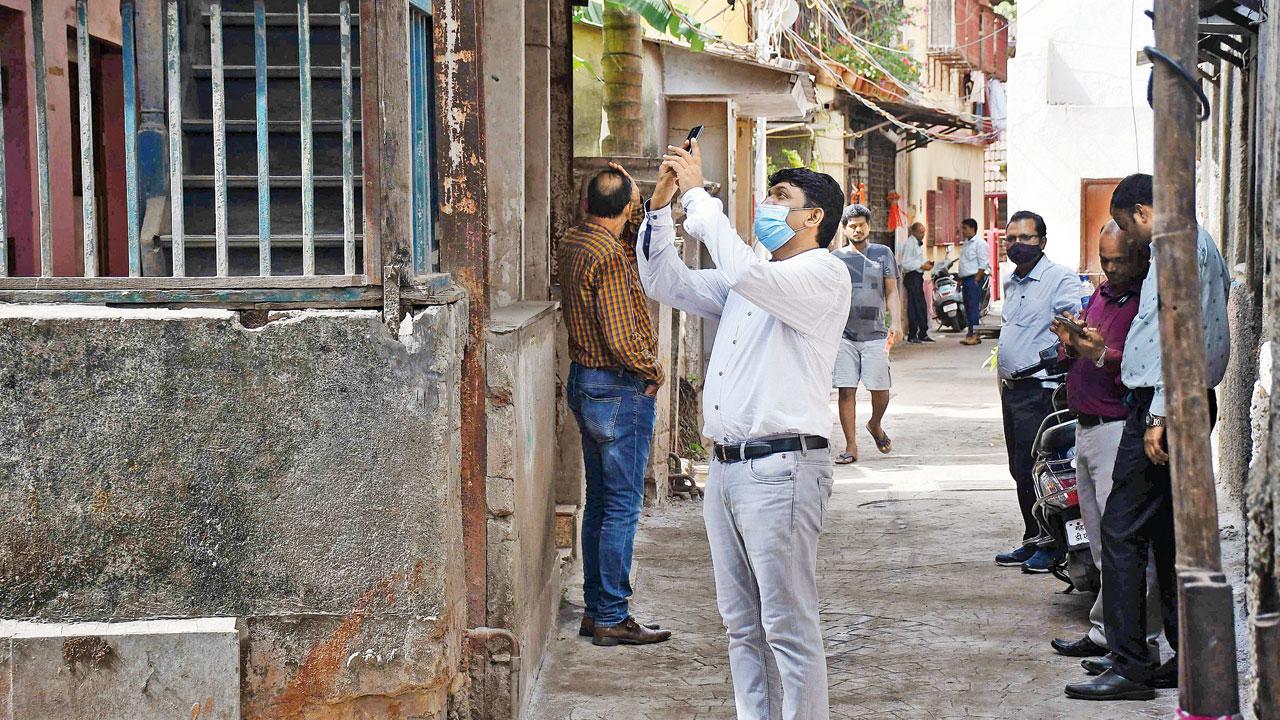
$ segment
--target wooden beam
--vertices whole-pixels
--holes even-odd
[[[1155,63],[1153,85],[1155,135],[1161,144],[1154,163],[1154,225],[1152,241],[1160,295],[1160,328],[1168,426],[1168,439],[1179,575],[1179,624],[1185,636],[1179,644],[1180,704],[1185,712],[1198,716],[1230,716],[1240,711],[1237,691],[1232,592],[1222,573],[1215,480],[1212,468],[1204,335],[1199,274],[1191,269],[1198,266],[1196,200],[1197,118],[1199,111],[1197,96],[1175,69],[1162,62]],[[1180,66],[1193,72],[1197,63],[1197,8],[1193,0],[1156,0],[1155,33],[1157,46]]]

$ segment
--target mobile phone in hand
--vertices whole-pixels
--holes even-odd
[[[683,147],[687,149],[692,149],[692,142],[699,139],[704,127],[703,125],[697,125],[690,129]]]
[[[1078,323],[1072,320],[1064,314],[1059,314],[1055,316],[1055,320],[1067,328],[1070,332],[1079,337],[1083,337],[1086,333],[1085,327]]]

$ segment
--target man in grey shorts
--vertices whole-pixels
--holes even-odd
[[[848,464],[858,460],[856,408],[857,387],[861,383],[872,395],[872,415],[866,426],[880,452],[889,453],[893,445],[881,424],[889,403],[891,380],[888,352],[890,336],[895,341],[902,337],[901,304],[898,295],[899,273],[893,250],[886,246],[870,242],[870,209],[855,203],[843,211],[843,228],[850,245],[833,252],[848,268],[852,283],[851,302],[833,377],[833,386],[839,390],[838,408],[847,449],[834,460],[838,464]],[[886,329],[885,308],[890,311],[891,327]]]

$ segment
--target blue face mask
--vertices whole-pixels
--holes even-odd
[[[753,226],[754,233],[758,241],[762,244],[772,253],[783,246],[795,236],[796,231],[788,225],[787,220],[792,208],[775,204],[758,204],[756,208],[756,216]]]

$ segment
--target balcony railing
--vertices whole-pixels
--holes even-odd
[[[931,58],[947,66],[978,70],[1003,81],[1007,78],[1008,40],[1008,22],[995,12],[987,0],[929,0],[928,37],[928,53]]]

